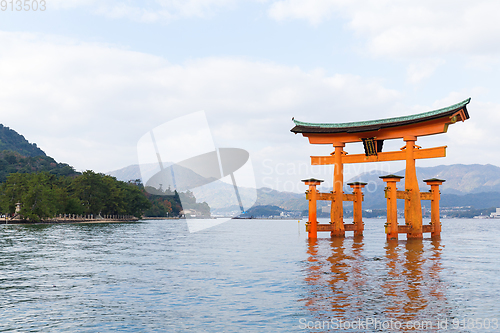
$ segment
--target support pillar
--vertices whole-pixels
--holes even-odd
[[[348,184],[353,190],[354,197],[353,206],[353,224],[355,225],[354,236],[363,236],[364,225],[362,219],[362,207],[363,195],[361,189],[365,187],[367,183],[358,182],[348,183]]]
[[[334,193],[331,207],[331,223],[333,224],[331,233],[331,237],[345,237],[345,231],[343,217],[343,167],[342,156],[345,152],[343,150],[345,143],[338,142],[333,144],[335,148],[334,155],[334,184],[333,189]]]
[[[302,180],[305,184],[309,186],[309,188],[307,192],[309,200],[309,212],[308,210],[309,217],[307,222],[309,226],[308,231],[308,239],[317,239],[317,223],[318,225],[317,216],[317,194],[318,192],[316,188],[317,185],[319,185],[324,181],[312,178],[308,179]]]
[[[405,219],[406,225],[410,225],[411,231],[407,234],[407,238],[416,238],[421,239],[423,238],[422,221],[422,213],[419,187],[416,173],[414,152],[415,148],[415,141],[418,139],[414,136],[406,136],[402,138],[406,143],[405,150],[406,148],[406,161],[405,184],[405,188],[408,193],[407,199],[405,201]]]
[[[397,183],[404,177],[390,174],[392,175],[381,176],[380,178],[387,183],[385,193],[387,200],[387,221],[385,231],[387,236],[387,240],[398,240],[398,226],[397,203]]]
[[[431,238],[440,238],[441,227],[440,216],[440,194],[439,187],[445,180],[435,178],[424,180],[426,184],[431,186],[430,192],[432,193],[431,206],[431,223],[432,227]]]

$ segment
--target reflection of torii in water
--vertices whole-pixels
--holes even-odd
[[[304,274],[304,295],[301,299],[312,327],[316,322],[325,331],[335,330],[370,331],[376,330],[373,319],[377,318],[381,329],[383,321],[395,325],[383,331],[407,331],[396,325],[400,323],[418,322],[428,327],[429,313],[447,316],[448,304],[446,297],[447,282],[441,278],[443,246],[437,238],[428,243],[417,240],[409,240],[403,243],[386,242],[384,255],[373,256],[375,252],[365,249],[364,239],[359,237],[351,238],[331,238],[307,239],[307,258],[301,262]],[[333,318],[333,321],[316,321],[318,318]],[[351,327],[339,327],[341,320]],[[389,314],[391,320],[383,319]],[[357,328],[351,325],[358,322]],[[372,327],[366,327],[371,322]]]
[[[420,193],[415,166],[415,159],[446,157],[446,146],[423,149],[415,144],[417,137],[445,133],[450,125],[470,118],[466,107],[471,98],[446,108],[414,115],[361,122],[341,123],[307,123],[292,119],[296,126],[290,130],[308,138],[311,144],[332,144],[336,150],[328,156],[311,156],[311,165],[334,165],[334,184],[332,193],[317,193],[316,187],[322,181],[315,179],[303,180],[309,186],[308,197],[310,204],[308,228],[310,238],[317,238],[317,231],[330,231],[331,236],[344,236],[346,230],[353,231],[358,235],[362,235],[361,206],[360,193],[363,183],[357,183],[357,188],[353,186],[355,195],[343,194],[343,164],[406,160],[405,191],[396,191],[393,174],[383,177],[388,184],[389,191],[385,192],[388,200],[388,220],[386,231],[389,239],[397,239],[399,233],[406,233],[408,238],[423,238],[423,232],[432,232],[432,236],[439,237],[440,230],[439,211],[439,192],[438,187],[444,180],[432,179],[426,181],[432,188],[430,193]],[[311,201],[328,200],[332,202],[330,224],[317,224],[315,204]],[[354,213],[359,218],[352,224],[343,224],[343,201],[354,201]],[[383,140],[402,139],[407,143],[400,151],[382,152]],[[421,200],[432,200],[431,225],[422,226],[422,222]],[[348,155],[343,149],[346,143],[363,142],[365,154]],[[396,199],[405,199],[405,225],[397,225],[397,212]]]

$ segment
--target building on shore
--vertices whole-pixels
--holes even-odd
[[[490,215],[491,218],[500,218],[500,208],[496,208],[496,212],[492,212]]]

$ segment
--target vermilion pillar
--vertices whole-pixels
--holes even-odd
[[[445,180],[435,178],[424,180],[426,184],[431,186],[432,199],[431,200],[431,223],[432,227],[431,238],[439,238],[441,230],[440,213],[440,203],[439,205],[440,198],[440,194],[439,187]]]
[[[354,232],[354,236],[363,236],[364,225],[362,219],[362,207],[363,195],[361,189],[365,187],[367,183],[358,182],[348,183],[348,184],[353,190],[354,197],[353,206],[353,223],[356,227]]]
[[[322,180],[312,178],[308,179],[302,180],[305,184],[309,186],[307,193],[309,194],[309,221],[308,219],[309,229],[308,236],[311,240],[311,238],[317,238],[317,223],[318,225],[317,217],[317,193],[316,186],[321,184]]]
[[[334,158],[334,194],[332,203],[331,208],[331,222],[333,225],[331,233],[331,237],[345,237],[345,231],[343,219],[343,167],[342,156],[344,153],[343,148],[346,144],[339,142],[332,145],[335,147]]]
[[[380,177],[383,181],[387,183],[386,191],[387,205],[387,221],[386,228],[387,240],[396,240],[398,239],[397,200],[397,187],[396,183],[400,181],[404,177],[391,174],[391,175],[382,176]]]
[[[415,141],[418,139],[414,136],[406,136],[402,138],[406,143],[406,161],[405,184],[405,188],[408,193],[405,203],[405,218],[406,224],[411,226],[411,232],[407,234],[407,238],[423,238],[422,229],[422,215],[419,186],[416,174],[414,150],[415,150]]]

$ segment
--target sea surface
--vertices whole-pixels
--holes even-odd
[[[29,225],[0,225],[0,332],[404,332],[500,332],[500,220],[444,219],[441,241],[433,240],[386,242],[382,219],[365,219],[365,237],[355,239],[349,231],[345,239],[330,239],[328,233],[321,233],[317,241],[307,241],[303,220],[234,220],[194,233],[189,233],[185,221],[146,221],[131,223]]]

